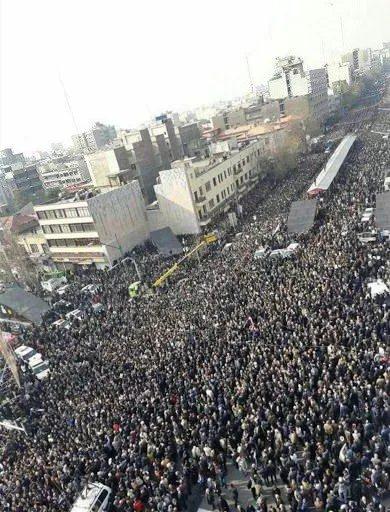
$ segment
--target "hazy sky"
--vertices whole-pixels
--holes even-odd
[[[340,23],[342,17],[345,51],[358,47],[381,47],[383,41],[390,40],[390,0],[206,0],[1,0],[0,101],[0,148],[11,146],[18,151],[28,152],[49,147],[50,142],[58,141],[69,142],[75,128],[66,105],[60,77],[65,83],[79,129],[86,129],[95,121],[111,123],[123,128],[136,126],[144,120],[167,109],[179,110],[246,93],[250,87],[245,57],[247,54],[255,83],[266,83],[273,69],[273,58],[278,55],[295,54],[302,56],[308,66],[320,66],[343,51]]]

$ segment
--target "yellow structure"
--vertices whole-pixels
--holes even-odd
[[[201,248],[217,241],[217,234],[211,233],[203,236],[201,242],[194,247],[194,248],[171,267],[161,276],[153,283],[154,288],[155,287],[161,286],[166,280],[169,277],[177,270],[179,269],[180,265],[194,254],[198,252]]]

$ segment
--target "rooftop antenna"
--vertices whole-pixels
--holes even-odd
[[[61,75],[59,75],[59,80],[61,84],[67,106],[72,119],[75,130],[75,133],[79,134],[80,133],[73,110],[72,110],[69,97],[67,92],[63,81],[61,77]]]
[[[255,93],[255,90],[253,81],[251,73],[250,66],[249,62],[248,55],[246,55],[246,60],[248,73],[249,79],[250,89],[253,94]]]

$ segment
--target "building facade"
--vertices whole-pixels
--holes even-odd
[[[31,164],[20,167],[22,168],[12,170],[12,172],[16,188],[21,192],[28,195],[35,194],[43,190],[43,185],[38,172],[36,164]]]
[[[116,138],[117,134],[114,126],[102,124],[98,122],[89,130],[72,136],[72,141],[74,148],[77,152],[85,154],[91,152],[96,151],[106,146]]]
[[[117,187],[127,183],[138,177],[137,165],[131,153],[126,150],[124,146],[110,148],[85,155],[85,159],[90,177],[94,186],[100,189],[105,189]]]
[[[344,86],[351,86],[353,78],[352,73],[352,66],[348,61],[343,63],[332,63],[327,65],[328,84],[330,88],[334,89],[338,89]]]
[[[67,200],[35,206],[34,208],[51,254],[53,262],[60,266],[71,267],[75,265],[87,265],[94,264],[100,268],[112,265],[115,259],[132,249],[147,239],[149,235],[144,201],[141,190],[136,180],[124,186],[92,197],[82,199],[73,197]]]
[[[62,189],[70,186],[92,181],[86,163],[84,159],[66,160],[68,159],[60,157],[46,162],[40,162],[37,167],[44,188],[48,190],[51,189]]]
[[[210,223],[213,218],[235,207],[248,191],[252,189],[261,177],[260,161],[263,154],[263,141],[254,141],[240,150],[196,162],[189,159],[175,162],[172,169],[160,171],[160,182],[155,189],[161,216],[165,219],[165,225],[170,227],[175,234],[198,233]]]

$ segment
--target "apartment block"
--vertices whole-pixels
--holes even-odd
[[[220,154],[206,160],[196,161],[189,159],[175,162],[172,169],[161,171],[159,175],[159,184],[155,185],[155,190],[160,212],[167,226],[170,226],[175,234],[199,233],[205,227],[219,214],[225,213],[235,206],[256,184],[262,175],[260,167],[260,159],[263,154],[263,141],[254,141],[240,150]]]
[[[133,155],[122,146],[109,148],[85,155],[85,159],[90,177],[94,186],[100,189],[114,188],[128,183],[138,176],[137,166]]]
[[[94,264],[100,268],[112,265],[115,260],[126,252],[145,241],[149,236],[144,200],[138,182],[134,181],[124,186],[94,196],[90,193],[86,193],[84,197],[76,195],[63,200],[34,207],[49,248],[52,259],[58,266],[72,267],[76,265],[87,265]]]

